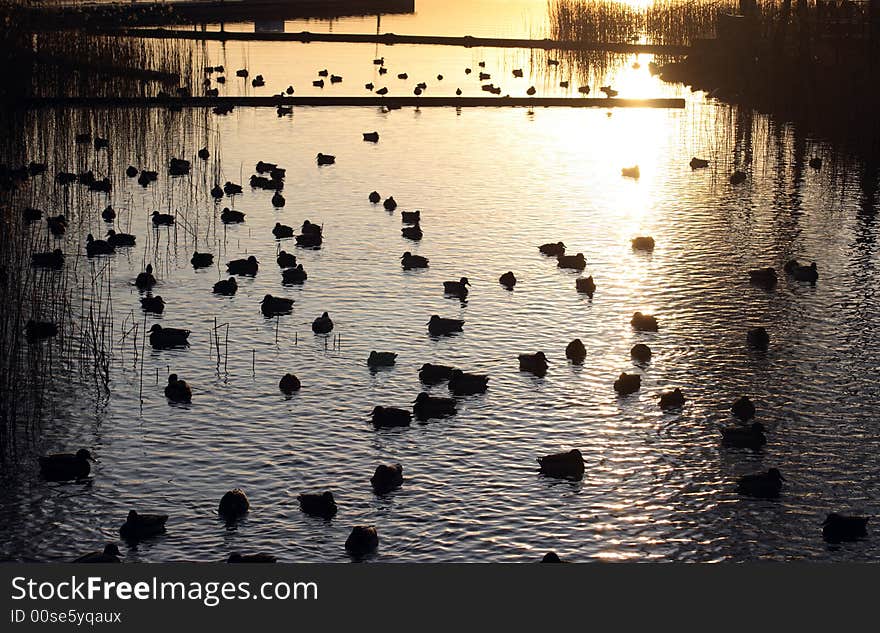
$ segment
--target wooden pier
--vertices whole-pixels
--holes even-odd
[[[457,108],[474,107],[518,107],[541,108],[545,107],[602,108],[685,108],[685,99],[671,98],[637,99],[606,98],[530,97],[478,97],[438,96],[434,97],[320,96],[240,96],[233,97],[39,97],[24,99],[17,102],[18,106],[30,109],[56,107],[85,108],[95,109],[117,107],[165,108],[244,107],[266,107],[289,106],[314,107],[324,106],[401,108],[406,107],[453,107]]]

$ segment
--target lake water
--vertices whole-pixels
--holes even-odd
[[[430,94],[480,93],[478,80],[463,71],[480,61],[511,96],[535,84],[541,94],[572,94],[579,83],[617,87],[621,97],[684,96],[685,109],[452,109],[300,108],[281,118],[271,109],[237,108],[228,116],[136,112],[130,124],[156,143],[145,147],[117,134],[111,111],[37,116],[44,133],[68,139],[84,125],[112,139],[109,158],[80,151],[76,163],[49,155],[50,171],[91,165],[113,176],[113,195],[68,195],[51,183],[36,206],[67,211],[76,221],[61,244],[67,254],[84,253],[84,235],[107,230],[98,213],[109,199],[120,213],[119,226],[137,235],[138,246],[113,256],[102,275],[113,294],[115,353],[107,392],[73,378],[49,394],[39,453],[90,447],[99,460],[88,483],[44,483],[30,458],[7,476],[0,506],[0,559],[61,561],[115,539],[129,509],[170,514],[167,535],[123,550],[127,561],[219,561],[233,551],[271,551],[286,561],[349,561],[342,544],[354,524],[376,524],[381,544],[372,561],[535,561],[551,548],[572,561],[868,560],[880,553],[876,538],[836,547],[822,542],[820,524],[829,511],[875,514],[880,486],[878,424],[878,253],[873,174],[850,155],[786,126],[651,78],[644,55],[600,58],[587,68],[571,59],[549,68],[545,52],[341,44],[233,43],[205,47],[208,62],[264,74],[268,86],[255,90],[230,75],[226,93],[274,94],[293,83],[299,94],[319,94],[309,84],[322,67],[345,77],[324,94],[363,94],[363,82],[379,79],[372,58],[385,56],[390,86],[406,95],[423,78]],[[402,429],[374,430],[368,416],[375,405],[408,407],[421,389],[417,369],[427,361],[490,374],[488,393],[462,399],[456,416]],[[297,255],[310,277],[302,287],[282,287],[271,229],[277,221],[298,227],[305,218],[324,226],[324,248],[315,251],[279,244]],[[769,442],[761,451],[721,448],[719,429],[734,423],[728,407],[741,394],[754,399]],[[819,263],[820,281],[814,286],[783,277],[771,293],[748,284],[748,269],[781,265],[791,257]],[[560,270],[536,246],[558,240],[585,256],[598,288],[592,300],[575,292],[576,273]],[[482,2],[474,15],[501,15],[497,35],[523,35],[546,4]],[[151,351],[122,332],[154,323],[193,330],[189,350]],[[779,467],[787,481],[779,500],[746,499],[733,492],[738,475]],[[580,448],[588,469],[577,483],[540,477],[535,457]],[[262,266],[230,299],[210,293],[227,261],[254,254]],[[143,317],[132,281],[147,261],[156,265],[165,314]],[[272,208],[271,194],[245,185],[258,159],[286,167],[283,209]],[[298,510],[297,493],[332,489],[340,510],[332,521],[310,518]],[[237,486],[247,491],[253,509],[232,529],[215,516],[220,495]],[[405,485],[385,498],[373,494],[368,478],[383,461],[403,464]],[[170,406],[161,391],[170,370],[194,387],[191,406]],[[518,372],[517,353],[544,351],[552,364],[544,379]],[[257,304],[266,293],[295,299],[293,315],[265,320]],[[425,324],[431,314],[465,319],[463,334],[429,338]],[[433,32],[420,7],[418,15],[388,17],[396,33]],[[423,241],[402,239],[400,211],[421,209]],[[611,387],[620,371],[642,373],[641,392],[620,399]],[[244,194],[215,205],[206,194],[216,180],[244,183]],[[656,395],[675,386],[684,390],[688,404],[679,412],[661,412]],[[128,164],[160,170],[159,182],[144,189],[122,173]],[[443,295],[442,282],[465,276],[473,286],[466,304]],[[766,325],[773,342],[763,354],[745,346],[746,329]],[[659,333],[637,333],[628,322],[636,310],[657,315]],[[371,372],[365,364],[370,350],[397,352],[395,367]],[[165,172],[170,155],[192,159],[192,175],[171,179]],[[310,322],[326,309],[337,325],[329,339],[311,333]],[[583,366],[568,364],[563,349],[576,336],[588,347]],[[194,272],[188,261],[194,248],[215,253],[216,267]],[[430,258],[427,270],[403,271],[398,260],[405,250]],[[151,229],[150,211],[178,212],[177,229]],[[304,387],[289,399],[278,392],[278,379],[291,370]],[[225,227],[217,219],[223,205],[247,212],[245,224]],[[654,349],[651,363],[634,366],[628,350],[639,341]],[[634,252],[629,241],[640,234],[656,238],[654,254]],[[366,200],[373,189],[401,205],[392,214]],[[475,18],[461,34],[487,34],[489,21]],[[692,172],[687,163],[694,154],[712,160],[711,168]],[[220,362],[209,338],[216,320],[222,329]],[[735,167],[748,172],[747,183],[734,187],[726,180]],[[507,269],[520,280],[512,293],[497,283]],[[316,153],[335,154],[337,164],[318,168]],[[622,166],[640,165],[639,180],[621,177]],[[81,275],[108,262],[76,262]],[[206,143],[213,157],[205,164],[194,155]],[[826,159],[820,172],[805,165],[813,155]],[[364,143],[361,132],[379,131],[378,144]],[[428,17],[443,3],[420,3]]]

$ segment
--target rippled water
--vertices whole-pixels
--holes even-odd
[[[97,404],[74,384],[59,394],[44,427],[41,452],[91,447],[99,460],[89,484],[43,483],[32,461],[23,462],[0,501],[0,558],[59,561],[115,538],[129,508],[169,513],[168,534],[125,551],[127,561],[220,561],[232,551],[272,551],[285,561],[347,561],[342,544],[352,524],[376,524],[382,541],[375,561],[532,561],[551,548],[570,560],[858,560],[878,555],[876,538],[833,548],[821,541],[820,522],[831,510],[875,514],[880,484],[878,449],[877,229],[870,175],[852,158],[771,122],[689,94],[685,110],[451,109],[298,108],[292,117],[278,117],[272,109],[239,109],[175,140],[194,164],[193,175],[142,188],[121,173],[135,155],[114,144],[114,203],[139,245],[112,258],[110,274],[118,338],[134,322],[192,329],[191,348],[134,355],[131,340],[117,344],[108,397]],[[428,361],[491,374],[488,393],[462,399],[456,416],[402,429],[374,430],[367,418],[374,405],[407,407],[421,389],[417,368]],[[372,74],[373,46],[255,44],[242,49],[267,77],[267,94],[330,64],[359,81]],[[215,178],[195,154],[206,135],[225,179],[245,183],[258,159],[286,166],[285,208],[273,210],[270,193],[248,189],[233,201],[247,223],[225,227],[205,193]],[[393,47],[394,62],[464,80],[461,63],[487,58],[487,69],[507,77],[521,62],[550,91],[570,65],[545,75],[543,60],[436,47]],[[306,218],[325,226],[322,250],[294,249],[310,278],[302,287],[282,287],[271,230],[276,221],[297,226]],[[754,399],[770,440],[762,451],[722,449],[719,428],[733,423],[728,406],[743,393]],[[222,269],[192,270],[192,248],[214,252],[218,264],[254,253],[262,267],[231,299],[211,295]],[[782,279],[772,293],[748,285],[749,268],[781,265],[790,257],[819,262],[817,286]],[[585,255],[599,289],[591,300],[575,291],[575,275],[537,253],[537,244],[559,240]],[[633,58],[587,73],[643,96],[684,93],[631,68]],[[779,501],[742,499],[732,491],[736,476],[776,466],[789,480]],[[576,446],[583,452],[588,469],[582,482],[557,481],[537,475],[535,457]],[[144,319],[131,281],[146,261],[156,264],[166,314]],[[240,485],[252,500],[251,514],[231,530],[214,513],[222,492]],[[298,492],[332,489],[341,510],[330,522],[304,516],[297,507]],[[402,462],[405,485],[384,499],[374,496],[368,480],[378,462]],[[85,225],[64,239],[65,252],[81,252],[85,232],[102,232],[103,197],[95,196]],[[170,369],[195,389],[192,406],[169,406],[161,391]],[[544,350],[552,366],[544,379],[518,372],[516,354]],[[464,333],[435,340],[425,330],[430,314],[465,319]],[[266,320],[257,305],[266,292],[295,299],[293,315]],[[424,239],[417,244],[401,238],[400,210],[421,209]],[[621,371],[642,373],[642,391],[620,399],[610,386]],[[765,354],[746,348],[745,329],[760,323],[769,329],[773,343]],[[682,412],[662,413],[656,394],[677,386],[689,398]],[[147,214],[157,207],[181,211],[177,230],[150,228]],[[443,295],[442,282],[464,276],[474,285],[466,304]],[[365,359],[372,349],[398,352],[397,366],[371,373]],[[636,309],[658,316],[659,333],[636,333],[628,323]],[[340,340],[312,335],[310,321],[327,309]],[[288,370],[300,377],[304,389],[289,399],[278,393],[277,380]],[[398,259],[407,250],[431,258],[428,270],[402,271]],[[578,336],[589,351],[583,366],[569,365],[564,346]],[[219,364],[209,336],[216,318],[230,333]],[[636,341],[650,344],[654,359],[635,367],[628,352]],[[392,214],[366,200],[373,188],[401,204]],[[654,235],[657,247],[649,256],[629,248],[635,235]],[[737,188],[726,183],[733,167],[746,167],[750,180]],[[512,293],[496,282],[509,269],[520,279]],[[691,155],[709,157],[713,168],[691,172]],[[317,152],[336,154],[336,165],[318,168]],[[620,168],[636,163],[641,179],[621,178]],[[826,157],[821,172],[805,167],[813,154]],[[363,143],[361,132],[378,130],[379,144]],[[169,156],[157,155],[143,167],[162,168]],[[232,68],[241,54],[230,46],[225,63]]]

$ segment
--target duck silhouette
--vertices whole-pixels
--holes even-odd
[[[150,342],[153,347],[159,349],[163,348],[182,347],[188,346],[188,338],[190,334],[189,330],[174,328],[166,328],[158,324],[154,324],[149,331],[150,333]]]
[[[509,271],[501,275],[499,279],[499,283],[503,286],[509,290],[513,289],[517,282],[517,280],[513,272]]]
[[[328,312],[325,311],[312,322],[312,331],[317,334],[326,334],[332,331],[334,326],[332,319],[329,316]]]
[[[729,447],[758,449],[767,443],[765,432],[766,430],[763,424],[758,421],[746,427],[740,426],[729,427],[721,429],[722,439],[722,445]]]
[[[57,453],[39,457],[38,461],[42,477],[49,481],[63,481],[83,479],[89,475],[91,468],[90,462],[96,462],[88,449],[80,449],[75,453]]]
[[[674,390],[660,393],[659,398],[659,406],[664,410],[680,408],[684,406],[686,400],[682,392],[679,388],[675,388]]]
[[[147,296],[140,299],[142,309],[143,311],[155,314],[162,314],[166,304],[161,296]]]
[[[289,395],[296,391],[300,390],[301,386],[300,380],[293,374],[287,373],[279,380],[279,389],[283,394]]]
[[[286,285],[301,284],[309,277],[303,268],[302,264],[298,264],[294,267],[285,269],[282,272],[282,283]]]
[[[167,530],[165,527],[168,517],[167,515],[152,514],[141,514],[132,509],[129,513],[125,522],[120,528],[120,534],[122,538],[131,541],[136,541],[153,537],[163,533]]]
[[[437,315],[432,315],[427,323],[429,334],[436,336],[445,335],[463,331],[464,320],[446,318],[442,318]]]
[[[276,208],[281,208],[285,206],[286,202],[285,198],[283,196],[280,192],[276,191],[273,195],[271,199],[271,204]]]
[[[318,165],[321,166],[326,165],[330,165],[335,163],[335,156],[318,153],[316,159]]]
[[[106,234],[107,241],[113,248],[126,247],[131,247],[135,246],[136,238],[134,235],[125,233],[116,233],[114,229],[109,229]]]
[[[135,286],[141,290],[148,290],[153,288],[157,282],[155,277],[153,274],[153,269],[151,264],[147,264],[144,271],[138,274],[135,280]]]
[[[276,297],[270,294],[266,294],[260,303],[261,311],[264,316],[269,317],[288,314],[292,311],[294,300],[281,297]]]
[[[576,279],[576,290],[581,293],[586,294],[591,298],[594,294],[596,289],[596,285],[594,281],[592,276],[588,276],[588,277]]]
[[[369,142],[377,143],[379,140],[379,136],[378,132],[375,131],[371,132],[363,132],[363,140]]]
[[[107,543],[103,550],[90,552],[83,555],[72,561],[74,563],[104,564],[116,564],[121,563],[121,553],[116,543]]]
[[[393,464],[379,464],[370,480],[372,487],[377,495],[383,495],[401,486],[403,482],[402,466],[398,463]]]
[[[381,196],[377,191],[373,191],[369,194],[368,198],[370,203],[376,204],[381,201]]]
[[[582,270],[586,267],[586,261],[584,256],[581,252],[573,256],[563,255],[557,256],[557,267],[565,269]]]
[[[577,338],[568,343],[565,349],[565,354],[567,359],[571,360],[573,364],[582,364],[586,357],[586,348],[580,339]]]
[[[549,256],[557,257],[565,254],[566,247],[563,242],[560,241],[556,243],[549,243],[543,244],[538,247],[539,251],[543,254]]]
[[[822,525],[823,538],[828,542],[834,544],[847,541],[855,541],[867,536],[867,529],[868,517],[848,516],[833,512],[828,514]]]
[[[393,197],[394,196],[390,196],[383,202],[383,206],[387,211],[392,211],[397,208],[397,204]]]
[[[635,250],[649,251],[649,252],[654,250],[655,242],[654,238],[650,236],[639,236],[631,240],[632,248]]]
[[[630,351],[631,357],[636,361],[642,363],[646,363],[650,361],[652,356],[652,351],[649,346],[640,343],[633,346]]]
[[[232,196],[240,194],[243,192],[242,186],[239,184],[233,183],[230,181],[226,181],[223,187],[223,190],[226,196]]]
[[[103,255],[110,255],[115,253],[115,247],[107,241],[103,240],[96,240],[92,234],[87,234],[86,247],[87,256],[90,258]]]
[[[276,259],[278,266],[283,269],[295,267],[297,263],[297,259],[295,255],[285,252],[287,251],[281,250]]]
[[[210,253],[201,253],[195,250],[190,261],[191,261],[191,265],[196,269],[210,267],[213,265],[214,256]]]
[[[640,389],[641,383],[641,374],[628,374],[623,371],[613,384],[614,391],[623,396],[634,393]]]
[[[777,468],[770,468],[764,473],[759,473],[746,475],[738,479],[736,489],[737,492],[741,495],[760,498],[775,498],[779,497],[785,479]]]
[[[552,551],[545,554],[540,562],[546,564],[557,564],[566,562],[561,559],[555,552]]]
[[[448,388],[454,395],[463,396],[483,393],[487,390],[489,379],[489,375],[483,375],[463,372],[462,370],[454,369],[449,379]]]
[[[213,293],[228,296],[232,296],[237,292],[238,284],[234,277],[230,277],[225,280],[220,280],[213,285]]]
[[[766,267],[764,268],[754,269],[749,271],[750,284],[770,290],[778,283],[778,277],[775,268],[771,267]]]
[[[276,223],[272,231],[273,235],[276,239],[281,239],[290,238],[294,236],[294,231],[293,227],[276,222]]]
[[[450,366],[426,363],[421,366],[419,373],[419,378],[421,382],[427,385],[437,384],[445,380],[449,380],[452,376],[454,368]]]
[[[426,421],[432,418],[441,418],[456,414],[456,402],[453,398],[434,397],[426,392],[420,392],[413,404],[413,413],[416,418],[421,421]]]
[[[622,176],[627,178],[638,179],[640,176],[640,170],[638,165],[633,165],[635,166],[621,168],[621,172]]]
[[[428,258],[422,256],[414,255],[407,251],[400,258],[403,269],[406,270],[418,268],[427,268],[429,263]]]
[[[701,159],[696,157],[692,157],[689,163],[690,168],[693,170],[707,168],[709,165],[709,160]]]
[[[230,209],[226,206],[222,211],[220,216],[221,220],[224,224],[231,224],[244,223],[246,214],[240,211]]]
[[[227,269],[229,273],[244,276],[254,276],[257,274],[259,267],[259,263],[255,256],[251,255],[246,259],[233,260],[227,263]]]
[[[747,177],[746,173],[739,171],[734,171],[732,175],[730,176],[729,180],[730,184],[735,186],[743,183],[746,181]]]
[[[403,211],[401,214],[401,218],[402,222],[407,223],[416,224],[420,222],[420,210],[415,210],[413,211]]]
[[[731,408],[733,415],[743,421],[747,421],[755,416],[756,409],[752,401],[746,396],[742,396],[734,402]]]
[[[417,223],[412,226],[403,227],[401,230],[401,233],[404,238],[409,239],[415,241],[420,241],[423,237],[423,232],[420,227],[421,226]]]
[[[192,392],[190,386],[184,381],[179,379],[177,374],[170,374],[168,377],[168,382],[164,390],[164,394],[169,401],[179,403],[190,403],[192,399]]]
[[[747,335],[747,343],[754,349],[765,351],[769,348],[770,340],[770,335],[764,327],[760,326],[748,330]]]
[[[519,368],[520,372],[528,372],[540,377],[546,375],[549,364],[543,351],[539,351],[532,354],[518,354]]]
[[[467,277],[461,277],[459,281],[447,281],[443,282],[444,289],[444,293],[448,295],[453,295],[461,298],[466,297],[469,291],[467,286],[471,285]]]
[[[367,365],[370,367],[382,367],[393,366],[396,360],[397,354],[392,352],[378,352],[374,350],[370,352],[369,356],[367,360]]]
[[[412,416],[411,412],[407,410],[393,407],[376,406],[372,411],[371,418],[374,427],[378,428],[387,427],[401,427],[410,425]]]
[[[338,508],[333,495],[331,491],[325,491],[320,493],[305,493],[299,494],[297,498],[299,502],[301,510],[306,514],[313,516],[329,519],[337,513]]]
[[[658,323],[656,318],[652,315],[646,315],[637,311],[634,314],[631,320],[632,327],[638,331],[649,331],[654,332],[658,331]]]
[[[540,464],[539,472],[549,477],[578,479],[582,478],[585,470],[585,465],[581,452],[576,449],[571,449],[573,450],[547,455],[536,460]]]
[[[117,215],[113,207],[108,205],[102,212],[101,216],[104,221],[112,223],[115,219]]]
[[[238,487],[225,493],[221,498],[218,507],[218,514],[228,521],[237,519],[242,517],[248,513],[250,508],[250,503],[244,491]]]
[[[154,226],[172,226],[175,222],[175,217],[170,214],[164,214],[157,211],[153,211],[151,215],[151,219]]]
[[[808,265],[802,265],[796,260],[791,260],[785,264],[785,271],[796,280],[809,282],[815,284],[818,279],[818,273],[817,264],[814,262]]]
[[[376,550],[379,544],[379,538],[375,526],[354,526],[352,530],[345,542],[345,549],[352,555],[356,557],[362,557]]]

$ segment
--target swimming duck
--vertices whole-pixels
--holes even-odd
[[[663,409],[671,409],[683,407],[685,403],[685,398],[682,392],[679,388],[675,388],[674,390],[660,393],[659,398],[659,406]]]
[[[120,534],[124,539],[135,541],[155,536],[165,532],[165,527],[168,517],[167,515],[149,514],[141,514],[132,509],[129,513],[125,522],[120,528]]]
[[[754,417],[756,412],[756,408],[750,399],[746,396],[742,396],[734,402],[731,408],[732,414],[744,422]]]
[[[332,492],[328,491],[320,493],[305,493],[299,494],[297,498],[299,502],[301,510],[306,514],[323,518],[328,519],[335,515],[338,509],[334,498]]]
[[[323,239],[321,232],[305,232],[295,237],[296,245],[300,247],[313,248],[317,249],[322,245]]]
[[[372,91],[374,88],[374,84],[371,82],[367,82],[364,87],[369,91]]]
[[[146,312],[157,314],[162,314],[164,311],[165,303],[161,296],[149,296],[141,298],[141,307]]]
[[[387,87],[383,87],[377,90],[376,91],[376,95],[377,94],[381,96],[387,95],[389,91]],[[380,69],[380,74],[384,74],[383,69]]]
[[[818,275],[817,264],[814,262],[808,265],[801,265],[795,260],[791,260],[785,264],[785,271],[797,281],[805,281],[815,283],[818,279]]]
[[[135,246],[136,238],[134,235],[125,233],[116,233],[112,228],[106,232],[107,241],[113,248],[124,247],[131,247]]]
[[[226,207],[222,210],[220,218],[222,222],[225,224],[241,223],[245,221],[245,214],[242,212],[236,210],[232,210]]]
[[[625,167],[621,169],[622,176],[630,178],[637,179],[640,177],[639,165],[629,167]]]
[[[75,453],[62,453],[46,455],[38,458],[41,474],[44,479],[51,481],[62,481],[78,479],[82,479],[88,476],[91,469],[90,462],[96,462],[88,449],[80,449]]]
[[[427,324],[429,333],[435,336],[450,334],[450,333],[463,331],[464,320],[446,318],[442,318],[437,315],[432,315]]]
[[[329,165],[334,164],[335,160],[335,156],[318,153],[316,159],[318,165],[320,166],[325,165]]]
[[[585,469],[584,461],[581,452],[576,449],[549,455],[537,459],[540,466],[539,470],[542,474],[553,477],[562,478],[572,478],[579,479],[583,476]]]
[[[227,180],[223,187],[224,193],[228,196],[233,196],[239,194],[241,194],[243,190],[241,185],[233,183]]]
[[[868,517],[846,516],[835,512],[828,514],[823,524],[823,537],[827,542],[836,544],[845,541],[854,541],[867,536],[867,529]]]
[[[28,342],[35,342],[51,338],[57,335],[58,331],[57,325],[51,322],[45,321],[40,321],[29,319],[25,327],[25,335]]]
[[[160,213],[159,211],[154,211],[151,215],[152,222],[154,226],[172,226],[175,222],[175,218],[173,215]]]
[[[763,424],[758,421],[746,427],[736,426],[721,429],[722,439],[722,445],[730,447],[758,449],[767,443],[765,432],[766,430]]]
[[[65,260],[62,249],[56,249],[51,252],[37,253],[32,254],[31,258],[32,262],[32,266],[40,268],[45,268],[57,270],[63,267]]]
[[[412,415],[410,411],[393,407],[375,406],[371,414],[372,422],[375,428],[386,427],[395,427],[410,426]]]
[[[817,170],[821,169],[823,162],[822,158],[818,157],[812,157],[808,163],[810,167]]]
[[[376,204],[381,200],[381,196],[377,191],[373,191],[369,194],[368,198],[371,203]]]
[[[435,397],[430,396],[427,392],[422,392],[418,394],[413,406],[413,413],[418,420],[426,421],[432,418],[440,418],[456,414],[456,404],[455,400],[451,398]]]
[[[586,348],[580,339],[576,338],[567,345],[565,351],[566,358],[572,361],[573,364],[582,364],[586,356]]]
[[[274,208],[281,208],[285,206],[286,202],[285,198],[281,194],[280,192],[276,191],[271,198],[271,202]]]
[[[377,495],[383,495],[402,485],[403,481],[402,468],[401,464],[398,463],[394,464],[379,464],[370,480],[372,487]]]
[[[383,202],[383,206],[387,211],[392,211],[397,208],[397,204],[393,197],[394,196],[390,196]]]
[[[301,382],[296,376],[290,373],[288,373],[283,376],[279,382],[279,390],[283,393],[289,395],[295,391],[298,391],[301,387]]]
[[[379,141],[379,136],[378,132],[374,131],[375,132],[367,132],[363,133],[363,140],[366,141],[375,143]]]
[[[278,265],[281,269],[296,267],[297,259],[295,255],[288,253],[282,249],[279,253],[276,259]]]
[[[639,390],[641,385],[641,375],[637,374],[628,374],[623,371],[613,385],[614,390],[619,394],[623,396],[631,394]]]
[[[548,362],[545,355],[541,350],[533,354],[519,354],[518,357],[520,371],[528,372],[540,377],[546,375],[548,367]]]
[[[529,96],[533,96],[536,94],[536,90],[534,86],[532,86],[527,89],[526,94]]]
[[[632,248],[635,250],[649,251],[653,251],[655,245],[655,241],[653,237],[649,236],[639,236],[631,240]]]
[[[65,215],[61,214],[57,216],[47,216],[47,226],[54,237],[59,237],[65,234],[68,223]]]
[[[652,351],[649,346],[640,343],[633,346],[630,352],[631,356],[636,362],[646,363],[650,361],[652,356]]]
[[[693,170],[705,168],[709,167],[709,160],[701,159],[693,156],[689,163],[690,168]]]
[[[224,195],[223,189],[217,184],[211,189],[210,193],[212,197],[216,200],[221,199]]]
[[[368,366],[373,367],[394,366],[397,354],[392,352],[383,352],[371,351],[367,361]]]
[[[357,557],[364,556],[377,549],[379,544],[378,534],[375,526],[355,526],[346,540],[345,545],[345,549],[352,555]]]
[[[213,285],[213,293],[228,296],[232,296],[237,292],[238,284],[234,277],[230,277],[225,280],[220,280]]]
[[[450,379],[454,370],[453,366],[437,365],[429,363],[424,363],[419,370],[419,377],[421,382],[428,385],[432,385]]]
[[[489,73],[481,72],[479,74],[479,79],[480,81],[484,81],[488,80],[492,77]]]
[[[113,207],[108,205],[102,212],[101,215],[102,219],[107,222],[113,222],[117,216],[116,212]]]
[[[413,255],[408,251],[401,256],[401,264],[404,270],[407,270],[415,268],[427,268],[429,261],[427,258],[417,255]]]
[[[244,491],[240,488],[236,488],[225,493],[221,498],[218,508],[218,514],[222,517],[228,520],[238,519],[248,513],[250,506],[249,501]]]
[[[566,247],[563,242],[560,241],[556,243],[548,243],[540,245],[538,248],[541,253],[545,255],[557,257],[565,254]]]
[[[736,170],[730,177],[729,181],[731,185],[738,185],[743,183],[747,180],[747,176],[744,172]]]
[[[145,188],[151,183],[158,181],[158,172],[149,170],[142,170],[138,177],[138,184]]]
[[[555,552],[551,551],[546,553],[542,558],[541,563],[550,564],[555,564],[567,562],[561,559]]]
[[[56,176],[57,182],[63,186],[66,186],[76,182],[76,174],[68,172],[59,172]]]
[[[158,324],[154,324],[150,330],[150,343],[155,348],[162,348],[186,346],[188,345],[189,330],[173,328],[165,328]]]
[[[316,318],[312,324],[312,329],[314,333],[321,334],[326,334],[333,330],[333,322],[326,311],[321,314],[321,316]]]
[[[467,277],[461,277],[459,281],[447,281],[443,282],[444,290],[444,294],[452,295],[463,298],[466,297],[469,291],[467,287],[470,283]]]
[[[214,256],[210,253],[200,253],[195,250],[191,259],[191,264],[195,269],[209,267],[213,265],[213,260]]]
[[[270,564],[278,562],[276,556],[266,553],[243,554],[236,552],[231,554],[227,560],[227,564]]]
[[[576,290],[581,293],[587,294],[590,298],[593,296],[596,289],[596,285],[594,281],[592,276],[589,276],[585,278],[580,278],[576,279]]]
[[[517,282],[515,275],[510,270],[502,275],[499,279],[499,283],[504,286],[509,290],[513,289]]]
[[[117,563],[121,563],[121,553],[116,543],[107,543],[103,550],[91,552],[85,554],[77,558],[71,562],[78,563],[111,564]]]
[[[458,369],[454,369],[449,378],[448,389],[455,395],[471,395],[483,393],[487,390],[489,380],[489,376],[485,375],[466,373]]]
[[[265,317],[270,317],[280,315],[289,314],[292,310],[294,300],[281,297],[275,297],[270,294],[266,294],[260,303],[261,311]]]
[[[88,234],[86,241],[86,250],[88,258],[101,255],[109,255],[115,253],[115,246],[104,240],[95,240],[92,234]]]
[[[457,96],[461,96],[462,94],[462,92],[460,88],[457,88],[455,93]]]
[[[236,70],[236,75],[237,77],[246,78],[248,77],[249,73],[247,69],[240,69]]]
[[[209,152],[207,148],[208,147],[205,147],[198,150],[197,155],[200,159],[205,160],[209,159]]]
[[[420,210],[415,210],[413,211],[403,211],[401,214],[401,219],[403,223],[407,223],[418,224],[420,221]]]
[[[307,235],[322,235],[322,228],[319,224],[311,223],[307,218],[303,223],[301,229],[302,234]]]
[[[609,86],[600,86],[600,91],[604,93],[608,98],[616,97],[618,95],[618,91],[613,89]]]
[[[765,267],[767,268],[754,269],[749,271],[749,278],[751,284],[767,289],[772,289],[777,284],[778,278],[775,268],[771,267]]]
[[[513,69],[512,73],[514,77],[521,78],[523,77],[523,70],[521,69]]]
[[[579,270],[583,270],[586,266],[586,261],[584,256],[581,252],[573,256],[561,255],[557,257],[557,266],[561,268]]]
[[[257,274],[259,267],[259,263],[255,256],[251,255],[246,259],[233,260],[227,263],[227,269],[229,273],[244,276],[254,276]]]
[[[177,374],[170,374],[168,378],[168,382],[164,390],[164,394],[169,401],[180,403],[190,403],[192,399],[192,392],[190,386],[184,381],[179,379]]]
[[[139,289],[144,290],[148,290],[154,287],[157,282],[153,274],[153,269],[151,264],[147,264],[144,271],[138,274],[135,280],[135,286]]]
[[[265,85],[265,83],[264,79],[262,75],[258,75],[253,79],[252,80],[252,87],[261,87]]]
[[[313,80],[311,84],[315,87],[323,88],[324,86],[324,81],[323,79],[319,79],[317,80]]]
[[[304,270],[302,264],[297,264],[295,268],[288,268],[282,271],[282,284],[302,284],[307,278],[307,274]]]
[[[646,315],[636,311],[631,320],[631,324],[633,328],[639,331],[650,331],[654,332],[658,331],[658,323],[656,318],[652,315]]]
[[[779,496],[782,488],[782,483],[785,479],[777,468],[771,468],[765,473],[759,473],[742,476],[737,482],[737,486],[736,491],[742,495],[761,498],[775,498]]]
[[[127,177],[132,178],[136,177],[140,171],[135,167],[131,165],[127,167],[126,172],[125,171]]]
[[[272,231],[273,235],[276,239],[283,239],[293,237],[294,233],[293,227],[276,222],[276,223]]]
[[[770,335],[764,327],[759,326],[751,329],[747,332],[747,343],[753,348],[766,351],[769,347],[770,341]]]
[[[403,237],[410,240],[417,241],[421,240],[423,236],[423,232],[420,227],[421,226],[417,223],[412,226],[402,227],[401,232]]]
[[[170,159],[169,170],[169,174],[172,176],[180,176],[188,174],[190,171],[191,166],[188,160],[173,158]]]

